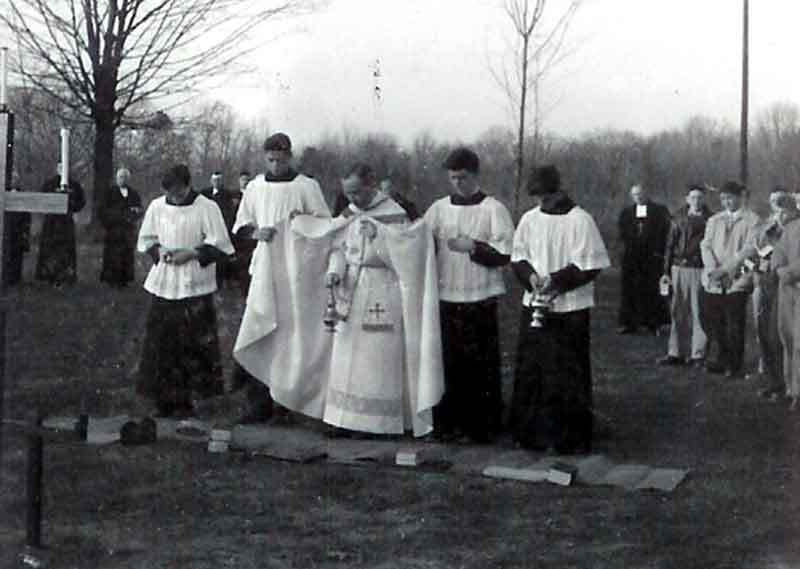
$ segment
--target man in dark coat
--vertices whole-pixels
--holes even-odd
[[[26,212],[7,212],[5,216],[3,236],[3,279],[6,286],[13,286],[21,282],[24,256],[29,251],[30,243],[30,236],[31,214]],[[9,191],[20,191],[17,173],[13,172]]]
[[[215,202],[222,213],[225,224],[229,232],[229,237],[233,240],[233,235],[231,231],[235,220],[238,203],[241,199],[235,200],[232,193],[225,189],[223,179],[223,175],[219,170],[212,173],[210,180],[210,186],[203,189],[200,193]],[[218,261],[216,265],[218,289],[222,289],[224,281],[232,278],[233,269],[230,258],[223,261]]]
[[[64,193],[68,194],[68,211],[64,214],[46,214],[44,218],[39,241],[39,254],[36,271],[36,278],[49,283],[57,287],[67,284],[74,284],[77,279],[77,259],[75,226],[73,214],[79,212],[85,206],[85,199],[83,189],[73,176],[69,176],[68,184],[62,186],[60,173],[61,167],[60,162],[58,168],[59,174],[48,179],[43,185],[41,191]]]
[[[624,249],[622,265],[622,276],[621,299],[619,313],[619,333],[633,333],[640,327],[646,327],[655,334],[660,327],[669,321],[666,302],[659,294],[659,282],[663,270],[665,245],[670,229],[670,214],[666,207],[651,200],[643,186],[635,185],[631,188],[630,195],[634,202],[631,206],[624,208],[619,217],[618,226],[620,236]]]
[[[102,268],[100,280],[113,286],[124,287],[135,278],[134,263],[136,240],[136,224],[143,211],[139,193],[127,184],[131,174],[127,168],[120,168],[116,175],[116,182],[105,195],[99,214],[100,221],[105,231]]]
[[[246,299],[249,290],[250,280],[249,268],[256,241],[241,236],[233,235],[232,241],[236,250],[235,256],[233,262],[233,276],[238,282],[242,294],[242,298]],[[249,171],[244,170],[239,173],[239,187],[236,191],[232,193],[234,212],[237,212],[247,186],[251,178]]]

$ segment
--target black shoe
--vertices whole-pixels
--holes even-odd
[[[263,405],[250,409],[246,412],[238,419],[238,423],[244,425],[260,424],[268,422],[273,417],[272,409],[264,405]]]
[[[704,367],[704,360],[701,358],[690,359],[689,365],[694,368],[698,369]]]
[[[176,407],[172,415],[177,419],[189,419],[195,417],[195,411],[192,405],[181,405]]]
[[[338,427],[332,426],[328,426],[328,427],[325,433],[325,436],[330,439],[350,439],[355,438],[355,432],[350,430]]]
[[[705,368],[708,373],[717,374],[721,374],[725,373],[725,369],[722,365],[714,363],[707,363]]]
[[[157,438],[157,423],[151,418],[145,418],[139,423],[132,421],[128,421],[121,427],[120,434],[120,441],[123,446],[130,446],[141,445],[155,442]]]
[[[175,412],[175,405],[171,403],[158,402],[157,405],[157,409],[154,415],[157,418],[165,418],[172,417]]]
[[[656,363],[661,366],[680,366],[685,365],[684,360],[675,356],[668,355],[658,359]]]

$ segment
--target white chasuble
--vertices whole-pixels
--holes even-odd
[[[410,430],[418,437],[432,431],[432,408],[442,396],[443,382],[438,306],[437,277],[432,237],[423,219],[409,226],[403,210],[392,200],[381,197],[365,212],[351,206],[349,216],[328,220],[304,216],[296,217],[288,231],[279,223],[276,240],[254,257],[253,264],[252,304],[256,309],[246,313],[233,355],[251,373],[270,387],[274,399],[282,405],[339,427],[373,433],[400,433]],[[333,333],[326,331],[322,321],[328,296],[324,283],[328,271],[340,275],[340,285],[334,288],[338,311],[343,315]]]

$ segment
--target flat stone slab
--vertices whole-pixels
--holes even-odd
[[[546,456],[521,449],[511,449],[488,445],[450,445],[413,440],[341,438],[330,438],[318,430],[294,426],[238,425],[231,430],[215,431],[213,425],[197,419],[183,420],[156,418],[158,439],[179,440],[208,444],[214,432],[230,439],[228,448],[274,459],[302,463],[324,460],[335,463],[364,466],[377,465],[411,469],[445,471],[526,482],[547,482],[550,467],[557,463],[573,466],[577,471],[573,484],[593,486],[614,486],[631,491],[652,490],[672,493],[690,472],[685,469],[658,468],[640,464],[616,464],[605,455],[573,456]],[[87,430],[87,444],[110,444],[118,441],[121,426],[130,419],[126,414],[107,418],[89,418]],[[56,416],[43,421],[44,428],[71,432],[78,417]]]

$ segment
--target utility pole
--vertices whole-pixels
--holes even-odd
[[[743,0],[743,40],[742,63],[742,81],[740,137],[740,182],[746,186],[748,182],[748,121],[749,83],[748,79],[749,73],[749,0]]]

